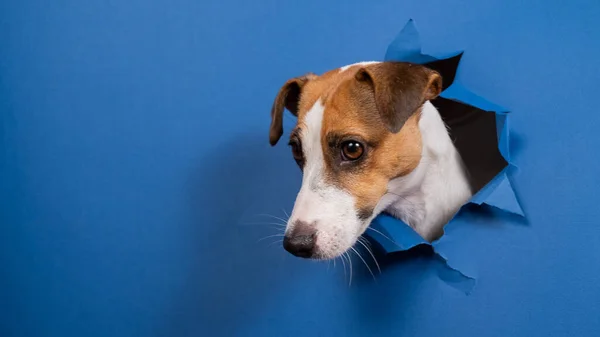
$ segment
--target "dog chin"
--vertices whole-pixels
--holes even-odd
[[[311,258],[318,260],[332,260],[345,255],[348,255],[352,248],[356,245],[358,241],[358,236],[347,242],[336,242],[320,245],[318,249]]]

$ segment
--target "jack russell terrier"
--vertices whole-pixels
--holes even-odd
[[[443,227],[473,195],[462,160],[438,111],[430,101],[436,98],[442,90],[442,80],[440,74],[421,65],[399,62],[361,62],[330,71],[319,76],[312,73],[288,80],[279,91],[271,110],[270,143],[273,147],[283,135],[283,112],[286,107],[297,119],[296,127],[292,130],[289,143],[294,159],[303,171],[302,184],[286,227],[283,245],[287,251],[298,257],[317,259],[330,259],[338,257],[353,247],[375,217],[383,211],[402,220],[430,243],[443,235]]]

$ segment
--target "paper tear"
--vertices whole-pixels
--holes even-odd
[[[437,259],[441,262],[442,268],[438,268],[438,276],[449,285],[463,292],[469,294],[475,284],[475,278],[470,274],[464,272],[468,267],[462,268],[454,265],[446,258],[445,253],[437,248],[437,243],[430,244],[427,242],[409,226],[405,224],[400,220],[384,214],[376,218],[372,223],[370,228],[374,231],[367,234],[378,243],[387,254],[402,251],[407,251],[421,245],[432,246]]]
[[[485,200],[485,203],[505,211],[524,216],[524,214],[517,200],[513,188],[508,178],[505,174],[500,183]]]
[[[444,268],[438,269],[438,277],[447,284],[456,289],[466,294],[470,294],[476,284],[476,279],[464,274],[460,269],[450,264],[448,259],[442,256],[443,255],[436,251],[436,256],[447,266]]]
[[[431,56],[422,54],[421,49],[420,36],[413,19],[410,19],[399,34],[398,34],[394,40],[389,46],[386,52],[385,60],[393,60],[417,63],[421,64],[437,60],[437,59]]]
[[[442,73],[444,89],[439,97],[463,104],[466,108],[473,107],[488,112],[496,114],[496,125],[498,150],[508,165],[472,197],[468,204],[480,205],[484,203],[506,212],[525,216],[509,178],[516,167],[510,163],[509,142],[509,129],[508,110],[481,97],[470,91],[454,79],[456,75],[463,52],[448,53],[444,56],[435,56],[423,54],[418,30],[413,19],[410,19],[398,35],[388,47],[384,61],[400,61],[424,64]],[[467,261],[451,258],[448,247],[456,244],[456,239],[452,240],[447,234],[432,244],[427,243],[409,226],[400,220],[384,214],[376,218],[371,225],[373,231],[368,233],[384,250],[387,254],[411,249],[423,244],[432,246],[436,255],[445,267],[438,272],[439,278],[449,285],[469,294],[476,283],[474,270]],[[449,226],[463,212],[468,212],[464,205],[447,226]]]

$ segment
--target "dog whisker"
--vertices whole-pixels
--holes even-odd
[[[245,222],[240,224],[254,225],[267,224],[272,225],[285,226],[285,223],[277,222]]]
[[[282,210],[286,217],[286,222],[289,221],[290,216],[286,211],[286,210],[282,208]]]
[[[421,155],[401,155],[397,158],[419,158],[432,159],[432,157],[419,154]]]
[[[327,271],[329,272],[330,270],[335,271],[335,259],[328,259],[327,262],[328,260],[327,265],[328,263]]]
[[[411,205],[412,206],[417,206],[414,203],[405,197],[399,194],[392,192],[388,190],[386,193],[386,194],[390,194],[396,196],[400,198]]]
[[[253,224],[253,226],[261,226],[261,228],[267,228],[273,230],[277,233],[284,233],[285,231],[285,227],[274,225],[276,224]]]
[[[370,248],[371,246],[371,245],[369,241],[364,237],[362,235],[360,236],[359,236],[358,240],[360,240],[364,243],[368,245]]]
[[[348,252],[345,252],[345,253],[341,255],[344,256],[348,259],[349,264],[349,268],[350,274],[349,272],[350,277],[349,282],[349,287],[350,287],[352,283],[353,269],[351,257]]]
[[[350,279],[349,286],[351,286],[353,273],[352,272],[353,268],[352,264],[352,260],[350,255],[348,252],[348,259],[350,267]]]
[[[375,277],[371,269],[368,265],[364,259],[357,250],[353,247],[349,248],[357,255],[367,268],[370,273],[372,276],[375,281]]]
[[[257,214],[257,216],[261,216],[270,217],[283,222],[283,223],[287,223],[287,220],[281,218],[270,214]]]
[[[381,235],[388,240],[398,246],[401,247],[398,243],[393,240],[381,232],[371,227],[367,227],[367,229],[369,229]]]
[[[284,224],[276,223],[263,223],[255,222],[251,222],[249,223],[241,223],[241,225],[259,225],[270,226],[285,227],[285,225]]]
[[[371,256],[376,265],[379,272],[381,275],[381,269],[372,251],[361,239],[365,240],[364,237],[360,236],[358,241],[367,251]]]
[[[281,240],[277,240],[273,242],[266,246],[269,247],[270,247],[276,244],[280,244],[283,243],[283,239],[279,239]]]
[[[282,237],[285,235],[283,234],[273,234],[275,235],[270,235],[262,238],[257,241],[258,242],[262,241],[269,238],[278,237]]]
[[[344,275],[344,279],[348,278],[347,277],[346,270],[346,266],[345,262],[344,255],[342,255],[341,254],[340,259],[343,265]]]

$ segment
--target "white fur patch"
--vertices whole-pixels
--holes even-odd
[[[450,137],[447,128],[437,110],[430,102],[425,102],[419,124],[423,145],[421,161],[415,170],[406,176],[392,180],[388,185],[388,190],[403,197],[393,201],[393,195],[385,198],[380,203],[386,211],[401,219],[412,227],[426,240],[431,240],[455,214],[458,209],[470,199],[472,195],[465,171],[463,162]]]
[[[297,221],[313,225],[317,231],[316,252],[316,257],[325,259],[339,256],[355,244],[363,226],[357,215],[354,197],[347,192],[325,182],[325,165],[321,141],[322,124],[324,108],[320,100],[308,111],[301,128],[301,139],[305,160],[302,185],[297,197],[292,213],[288,222],[286,232],[291,233]]]
[[[342,72],[354,66],[368,66],[366,65],[381,63],[378,61],[363,61],[365,62],[360,62],[344,66],[340,68],[341,73]]]

